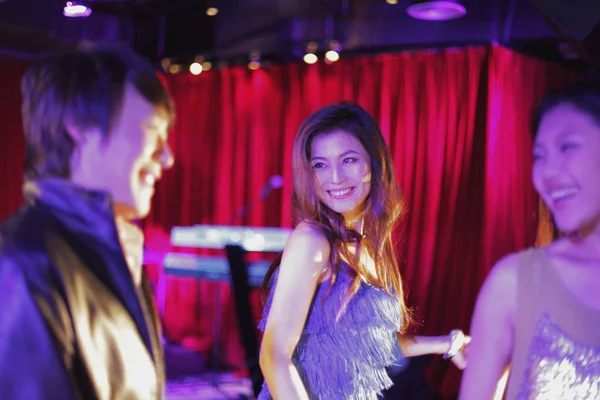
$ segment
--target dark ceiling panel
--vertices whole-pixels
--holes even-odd
[[[557,40],[557,36],[548,26],[536,8],[527,0],[463,0],[469,14],[455,21],[439,22],[418,21],[409,17],[405,10],[410,0],[399,0],[397,5],[389,5],[383,0],[80,0],[94,8],[90,18],[68,19],[62,16],[63,0],[7,0],[0,3],[0,21],[37,32],[38,41],[25,36],[15,41],[16,33],[0,35],[0,48],[5,48],[9,37],[12,46],[30,52],[42,47],[55,45],[56,41],[99,40],[126,42],[143,54],[158,62],[164,56],[187,61],[198,55],[214,58],[229,59],[237,56],[246,57],[254,51],[281,59],[288,59],[301,52],[307,41],[315,40],[325,44],[328,39],[338,39],[343,45],[345,51],[363,52],[406,47],[491,42],[528,42]],[[205,13],[206,7],[216,5],[220,11],[216,17],[208,17]]]

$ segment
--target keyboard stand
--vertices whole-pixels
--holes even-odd
[[[259,364],[259,342],[256,328],[254,323],[252,311],[250,304],[250,288],[246,264],[244,259],[246,252],[243,248],[237,245],[226,245],[225,250],[229,263],[233,290],[235,309],[237,317],[240,339],[245,351],[245,365],[247,366],[252,384],[254,395],[258,396],[264,379]]]
[[[169,253],[163,262],[163,273],[159,276],[157,299],[160,312],[164,317],[166,294],[166,274],[199,279],[230,281],[232,286],[239,337],[245,352],[245,365],[249,372],[254,393],[257,397],[262,387],[263,378],[259,363],[259,340],[250,305],[250,287],[260,287],[270,263],[265,261],[245,263],[246,252],[281,252],[291,231],[290,229],[284,228],[208,225],[195,225],[188,227],[173,227],[171,231],[171,245],[175,247],[186,247],[216,249],[225,249],[226,258],[177,253]],[[217,334],[213,355],[220,355],[220,325]]]

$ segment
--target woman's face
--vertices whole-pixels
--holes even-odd
[[[534,145],[534,161],[532,176],[535,188],[551,211],[558,227],[561,231],[569,233],[585,230],[595,230],[600,220],[600,128],[590,115],[569,104],[561,104],[548,111],[541,121]]]
[[[332,210],[343,215],[346,220],[354,220],[362,216],[367,198],[371,189],[371,160],[369,155],[358,139],[352,135],[342,130],[338,130],[319,136],[312,141],[311,152],[312,157],[309,161],[312,167],[317,185],[317,194],[320,200]]]

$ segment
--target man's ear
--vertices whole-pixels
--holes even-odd
[[[72,139],[74,144],[74,148],[71,156],[70,163],[71,170],[72,172],[79,167],[82,158],[88,151],[96,151],[101,148],[100,144],[102,139],[99,129],[82,128],[71,120],[64,120],[64,127],[67,133]]]
[[[64,126],[67,133],[71,138],[75,144],[77,146],[85,142],[86,136],[87,136],[85,130],[81,128],[76,124],[72,121],[68,120],[64,122]]]
[[[94,147],[100,148],[102,143],[105,139],[101,132],[99,128],[93,127],[82,127],[70,120],[64,120],[64,126],[67,133],[72,139],[74,143],[76,148],[78,148],[85,144],[88,144]]]

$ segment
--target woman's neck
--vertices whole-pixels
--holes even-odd
[[[364,222],[364,218],[360,217],[361,218],[345,219],[345,224],[346,228],[354,230],[360,234],[362,235],[363,234]]]

